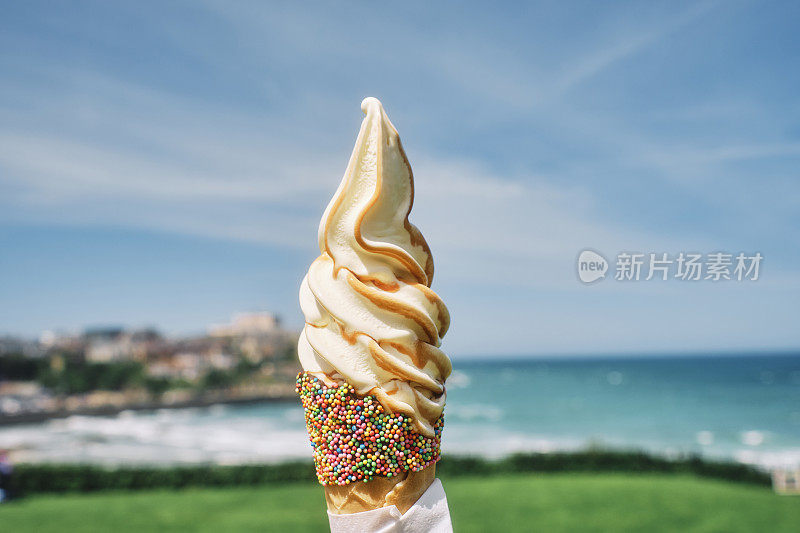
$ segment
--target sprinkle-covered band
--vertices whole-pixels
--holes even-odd
[[[358,481],[368,481],[378,476],[392,477],[408,470],[419,471],[439,460],[443,416],[434,424],[435,436],[427,437],[416,432],[407,415],[389,413],[373,395],[359,396],[351,386],[344,384],[338,387],[328,387],[321,381],[308,373],[302,372],[298,375],[296,389],[300,396],[305,412],[305,420],[312,447],[317,477],[322,485],[343,485]]]

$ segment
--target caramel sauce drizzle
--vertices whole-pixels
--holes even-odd
[[[439,335],[438,328],[426,314],[413,307],[399,301],[384,294],[380,291],[372,289],[365,285],[351,272],[347,270],[347,282],[350,287],[363,297],[382,309],[404,316],[417,324],[427,337],[427,341],[432,344],[439,344]]]
[[[317,260],[333,262],[333,276],[337,278],[340,269],[345,268],[347,284],[359,295],[381,309],[397,314],[414,322],[422,334],[412,347],[397,342],[379,341],[360,331],[348,331],[338,317],[317,300],[318,304],[326,311],[347,343],[355,346],[359,335],[366,336],[369,353],[377,366],[398,377],[366,392],[376,397],[390,413],[399,412],[410,416],[421,433],[429,433],[419,420],[414,419],[415,408],[395,398],[400,390],[398,379],[407,382],[413,392],[415,406],[422,418],[432,424],[441,414],[445,394],[444,381],[452,371],[450,360],[435,348],[450,327],[450,315],[442,300],[430,287],[434,272],[433,259],[429,247],[422,234],[408,219],[414,203],[414,182],[412,169],[397,133],[381,108],[377,123],[369,126],[378,129],[377,138],[382,139],[385,127],[389,130],[386,141],[387,146],[393,138],[408,174],[410,193],[410,201],[403,220],[403,226],[407,233],[412,247],[420,248],[425,255],[425,263],[422,267],[409,252],[385,246],[368,244],[362,236],[362,224],[378,202],[383,188],[384,142],[376,143],[376,185],[373,194],[357,215],[354,230],[355,242],[366,252],[387,257],[405,267],[405,272],[394,272],[397,281],[387,281],[371,276],[359,276],[345,267],[337,265],[330,248],[328,238],[332,222],[341,207],[345,194],[339,194],[332,205],[323,227],[324,236],[322,253]],[[424,312],[391,296],[402,288],[401,284],[412,286],[421,291],[424,296],[436,309],[436,317],[430,317]],[[407,357],[416,368],[423,371],[432,362],[442,379],[430,379],[436,385],[432,387],[430,382],[422,383],[385,349],[392,348]],[[342,191],[346,191],[352,180],[355,168],[349,165]],[[305,323],[312,328],[326,328],[330,324],[318,325]],[[323,355],[312,345],[315,352],[325,360]],[[324,376],[326,383],[333,378]]]

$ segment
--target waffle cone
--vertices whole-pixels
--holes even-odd
[[[418,472],[408,471],[403,475],[388,477],[379,477],[368,482],[357,482],[344,485],[333,485],[325,486],[325,494],[328,510],[334,514],[349,514],[371,510],[391,505],[395,505],[401,513],[405,513],[422,495],[434,481],[436,465],[433,464]]]

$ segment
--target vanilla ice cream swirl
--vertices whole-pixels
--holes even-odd
[[[413,174],[396,130],[377,99],[369,97],[362,102],[364,119],[344,177],[321,220],[318,235],[321,254],[312,264],[301,285],[300,300],[306,323],[297,345],[302,368],[330,384],[347,382],[360,394],[374,394],[389,411],[408,415],[419,432],[427,436],[434,435],[433,425],[442,413],[445,401],[445,380],[451,372],[451,360],[438,348],[449,325],[449,313],[442,301],[430,288],[433,277],[433,262],[429,247],[419,230],[408,221],[414,198]]]

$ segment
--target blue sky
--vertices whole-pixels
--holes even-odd
[[[401,135],[416,175],[417,197],[411,219],[424,233],[436,257],[435,288],[450,307],[454,322],[443,346],[452,355],[633,353],[799,349],[800,345],[800,95],[799,4],[791,2],[551,2],[498,6],[447,3],[391,5],[211,2],[63,3],[20,2],[5,6],[0,32],[0,332],[34,335],[45,329],[68,330],[96,324],[156,325],[173,334],[200,331],[240,310],[276,310],[294,328],[302,323],[296,295],[300,280],[316,254],[316,225],[344,170],[362,117],[358,106],[364,96],[380,97]],[[619,252],[762,252],[762,278],[752,283],[602,282],[587,287],[576,281],[575,258],[587,246],[612,258]]]

